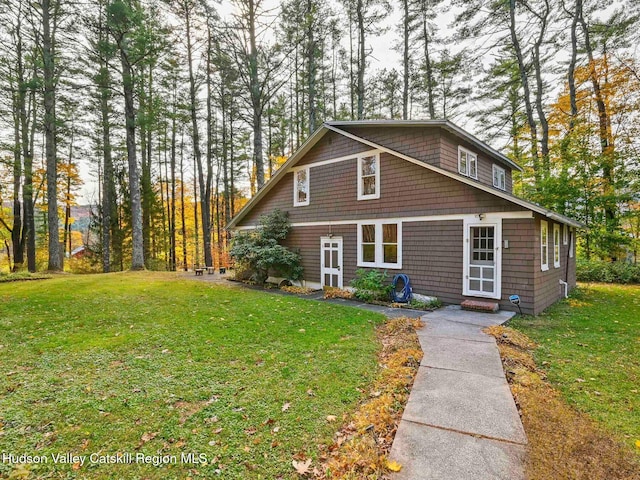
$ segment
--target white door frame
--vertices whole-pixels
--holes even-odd
[[[333,275],[337,275],[338,279],[338,283],[337,288],[343,288],[343,237],[320,237],[320,246],[321,266],[320,270],[321,276],[320,283],[323,288],[325,285],[325,274]],[[336,244],[338,266],[325,266],[325,250],[334,251],[332,244]],[[329,249],[325,248],[325,242],[330,244]],[[331,253],[329,258],[332,258]]]
[[[463,296],[482,297],[496,299],[501,299],[502,256],[502,218],[491,217],[493,218],[465,218],[463,222]],[[494,293],[490,293],[471,290],[469,287],[469,277],[471,257],[470,253],[471,241],[471,227],[490,227],[494,226]]]

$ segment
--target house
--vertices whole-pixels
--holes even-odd
[[[300,252],[304,268],[304,285],[313,287],[348,286],[358,268],[385,269],[389,274],[404,273],[410,277],[414,293],[437,297],[444,303],[458,304],[467,299],[496,302],[504,309],[513,309],[508,296],[518,294],[523,312],[537,315],[575,286],[575,237],[579,222],[512,195],[512,171],[522,169],[511,160],[449,121],[431,120],[426,121],[358,121],[325,123],[302,145],[233,219],[228,228],[239,230],[255,228],[261,215],[278,208],[289,213],[292,228],[284,244]]]

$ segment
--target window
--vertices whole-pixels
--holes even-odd
[[[458,161],[459,173],[472,178],[477,179],[477,155],[474,153],[460,146],[458,149],[459,157]]]
[[[294,171],[294,206],[302,206],[309,205],[310,198],[309,197],[309,167]]]
[[[545,271],[549,269],[548,260],[548,222],[543,220],[542,219],[540,228],[541,258],[541,270]]]
[[[505,169],[498,166],[494,164],[493,167],[493,186],[502,190],[506,190],[506,176]]]
[[[358,258],[357,265],[364,267],[397,268],[402,268],[401,261],[401,240],[402,236],[401,229],[401,223],[390,223],[382,221],[367,223],[362,223],[358,225]]]
[[[560,265],[560,225],[554,223],[553,228],[553,247],[554,267],[559,269]]]
[[[569,233],[568,235],[569,229],[569,228],[565,223],[563,226],[563,245],[568,245],[568,241]]]
[[[569,253],[569,257],[573,259],[574,253],[575,231],[575,229],[573,228],[571,228],[570,235]]]
[[[357,200],[363,200],[376,199],[380,198],[380,161],[379,154],[377,153],[373,155],[358,157],[358,192]]]

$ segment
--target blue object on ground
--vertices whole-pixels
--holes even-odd
[[[397,303],[408,303],[412,298],[412,289],[409,278],[406,274],[396,274],[393,279],[392,284],[392,290],[391,292],[392,300]],[[403,288],[398,292],[397,287],[399,281],[402,281]]]

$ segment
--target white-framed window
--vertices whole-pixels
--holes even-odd
[[[310,170],[308,167],[293,171],[294,180],[293,191],[294,196],[293,201],[294,206],[304,206],[309,205],[310,201],[309,186],[309,176]]]
[[[541,270],[546,272],[549,268],[548,247],[548,222],[541,219],[540,226],[540,240],[541,262]]]
[[[563,245],[568,245],[569,233],[569,229],[568,225],[564,224],[563,227]]]
[[[402,268],[402,222],[390,222],[382,220],[373,222],[363,222],[358,224],[358,253],[357,266],[362,267],[386,268],[397,269]]]
[[[554,268],[559,268],[561,263],[560,235],[560,224],[553,224],[553,250]]]
[[[477,155],[469,150],[459,145],[458,150],[458,163],[459,173],[472,178],[477,179]]]
[[[376,199],[380,198],[380,156],[378,152],[372,155],[359,156],[357,160],[358,176],[358,187],[357,200],[363,200]]]
[[[571,228],[570,234],[569,247],[569,257],[573,259],[574,254],[575,234],[575,229]]]
[[[492,168],[493,176],[493,186],[502,190],[506,190],[506,174],[505,169],[495,164],[494,163]]]

